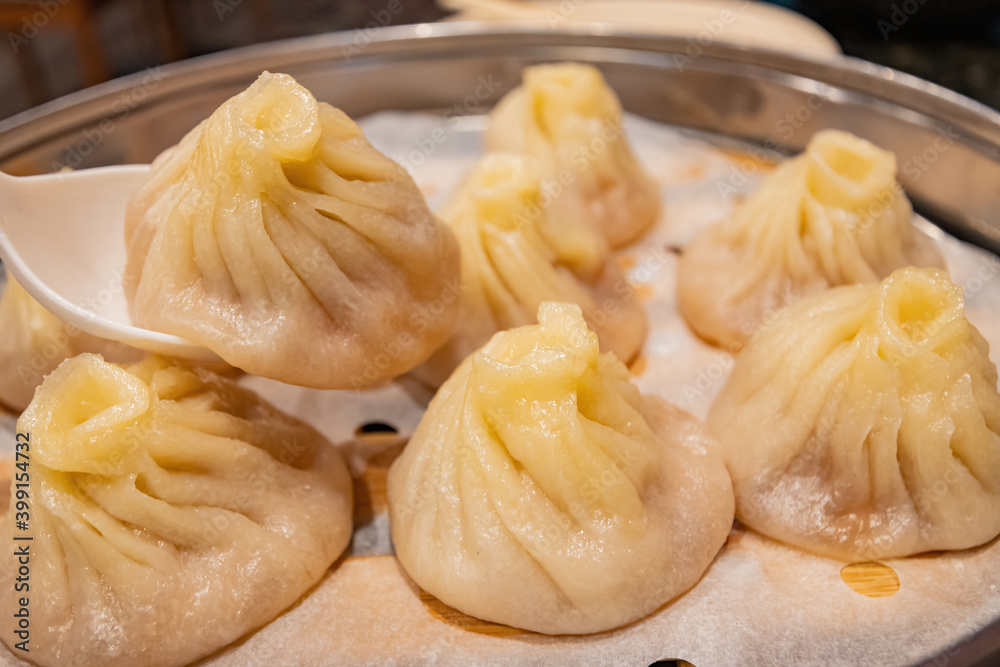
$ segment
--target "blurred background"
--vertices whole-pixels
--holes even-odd
[[[655,6],[667,30],[687,25],[695,35],[705,24],[706,6],[717,16],[728,7],[743,21],[761,14],[766,20],[747,29],[745,37],[764,45],[786,41],[789,23],[814,28],[783,9],[808,18],[831,35],[844,53],[894,67],[961,92],[995,108],[1000,108],[1000,0],[788,0],[766,7],[743,0],[712,0],[700,3],[689,0],[622,0],[616,7],[612,0],[376,0],[369,2],[346,0],[0,0],[0,119],[81,88],[156,65],[236,47],[286,38],[381,25],[431,22],[456,17],[459,8],[469,17],[495,19],[527,19],[530,13],[541,24],[562,25],[632,12],[638,24]],[[837,48],[832,40],[823,44],[807,29],[800,34],[805,51],[822,52]],[[697,14],[686,24],[677,17],[688,9]],[[723,32],[717,41],[727,41],[730,36]]]

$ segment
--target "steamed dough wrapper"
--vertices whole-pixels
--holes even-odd
[[[435,384],[443,382],[467,356],[486,343],[495,332],[534,323],[538,307],[544,301],[573,302],[582,308],[588,324],[598,334],[602,350],[612,352],[626,364],[638,354],[648,327],[645,311],[611,255],[603,236],[588,227],[563,223],[551,207],[552,200],[543,191],[543,183],[535,160],[511,154],[490,154],[481,160],[442,213],[458,238],[462,257],[461,277],[462,287],[459,314],[452,338],[416,373]]]
[[[101,354],[108,360],[116,362],[134,362],[142,358],[144,353],[121,343],[100,338],[87,333],[53,315],[34,299],[10,274],[6,274],[6,284],[0,297],[0,403],[17,411],[23,411],[30,402],[36,388],[45,376],[52,371],[65,359],[85,352]]]
[[[684,250],[678,266],[678,309],[699,337],[736,353],[776,316],[776,312],[803,296],[816,293],[837,285],[879,282],[896,269],[912,266],[944,268],[943,259],[932,240],[912,225],[912,206],[895,180],[896,162],[894,155],[846,132],[824,130],[813,137],[804,154],[785,162],[765,178],[762,185],[724,221],[707,230]]]
[[[393,542],[402,565],[420,587],[464,613],[486,620],[550,634],[582,634],[612,629],[647,615],[695,584],[726,540],[734,515],[732,488],[718,447],[699,420],[657,398],[641,396],[624,365],[609,354],[599,354],[597,336],[588,329],[578,306],[548,302],[540,307],[537,324],[502,332],[463,363],[439,391],[406,448],[390,469],[387,486]]]
[[[45,667],[72,664],[133,667],[183,665],[210,653],[271,620],[317,582],[349,542],[351,531],[351,481],[338,452],[313,429],[271,407],[252,393],[204,370],[190,370],[153,357],[127,368],[109,364],[96,355],[85,354],[68,360],[46,378],[18,423],[18,431],[30,434],[30,531],[16,530],[9,513],[2,532],[6,545],[15,545],[14,535],[31,534],[30,659]],[[20,596],[9,578],[0,597],[0,614],[12,619]],[[3,550],[3,572],[17,571],[13,547]],[[1,635],[9,647],[18,641],[9,622]]]
[[[181,336],[209,348],[231,364],[256,375],[315,388],[358,388],[403,373],[426,359],[449,335],[457,309],[443,300],[459,279],[458,245],[450,231],[430,211],[416,185],[401,167],[374,149],[354,122],[337,108],[318,102],[288,75],[264,73],[250,88],[226,102],[215,113],[154,162],[149,179],[129,203],[126,219],[127,262],[124,282],[133,320],[141,326]]]
[[[614,248],[636,240],[656,219],[660,206],[658,188],[633,155],[623,131],[621,103],[596,67],[572,63],[530,66],[523,71],[523,83],[504,97],[492,113],[486,140],[488,150],[529,155],[541,163],[545,180],[560,190],[555,205],[566,210],[562,217],[599,229]]]
[[[1000,532],[1000,396],[987,342],[965,317],[961,290],[942,270],[909,268],[895,272],[881,284],[842,287],[800,301],[737,358],[733,373],[712,407],[708,424],[723,444],[737,496],[737,515],[745,524],[773,538],[822,554],[846,560],[880,559],[937,550],[957,550],[984,544]]]

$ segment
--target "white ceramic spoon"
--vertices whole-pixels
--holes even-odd
[[[209,350],[179,337],[137,327],[131,324],[121,280],[125,259],[123,223],[127,200],[138,188],[148,173],[148,164],[100,168],[27,177],[15,177],[0,173],[0,258],[13,276],[42,306],[63,320],[93,335],[122,342],[140,349],[197,361],[218,361],[218,357]]]

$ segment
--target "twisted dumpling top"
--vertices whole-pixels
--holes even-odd
[[[846,132],[824,131],[814,136],[803,154],[780,165],[746,201],[738,205],[727,219],[709,229],[684,249],[678,268],[678,309],[698,335],[735,352],[754,337],[769,316],[800,297],[837,285],[878,282],[900,267],[914,266],[944,267],[943,259],[931,240],[913,226],[911,205],[895,179],[896,163],[894,155]]]
[[[616,95],[595,67],[574,63],[559,63],[524,68],[522,84],[503,98],[491,114],[491,123],[486,135],[487,148],[492,151],[529,155],[539,161],[545,179],[560,185],[561,192],[554,198],[555,206],[567,209],[563,216],[601,231],[614,248],[635,240],[653,223],[659,212],[659,197],[657,187],[635,158],[624,133],[621,105]]]
[[[391,468],[387,484],[393,539],[400,561],[419,586],[467,614],[545,633],[587,633],[610,629],[642,617],[695,584],[724,542],[734,518],[732,488],[717,445],[699,420],[661,400],[641,395],[623,364],[610,354],[600,354],[597,337],[587,326],[578,305],[547,302],[539,306],[538,323],[498,333],[483,348],[467,358],[439,390],[406,448]]]
[[[452,232],[431,213],[416,185],[401,167],[372,147],[356,124],[340,110],[319,102],[290,76],[265,72],[250,88],[231,99],[154,162],[148,182],[129,201],[126,224],[127,259],[124,283],[133,319],[142,326],[178,335],[212,349],[228,362],[251,373],[295,384],[324,388],[360,387],[403,373],[421,362],[448,337],[457,310],[453,300],[442,300],[459,278],[458,248]]]
[[[790,308],[737,358],[733,372],[711,408],[708,424],[724,446],[737,497],[738,517],[750,526],[777,539],[827,555],[851,560],[903,556],[930,550],[966,548],[984,543],[1000,533],[1000,394],[988,344],[965,316],[961,289],[941,270],[907,268],[895,272],[882,283],[840,287],[804,299]]]
[[[597,332],[603,350],[614,352],[622,361],[629,362],[639,351],[647,329],[646,314],[629,283],[617,266],[603,237],[590,227],[562,218],[559,210],[554,210],[536,161],[528,156],[496,153],[483,157],[442,213],[458,237],[462,253],[462,287],[460,315],[451,339],[417,373],[439,385],[465,357],[486,343],[496,332],[532,323],[542,301],[558,301],[579,304],[589,325]]]
[[[11,503],[29,498],[26,526],[9,517],[0,531],[9,544],[15,535],[31,535],[32,588],[45,594],[32,594],[30,650],[31,659],[41,665],[89,664],[163,667],[186,664],[215,650],[273,618],[316,582],[346,546],[351,536],[351,480],[346,466],[336,449],[311,427],[273,408],[252,393],[213,373],[153,357],[123,368],[92,354],[82,354],[66,361],[44,380],[18,424],[24,486],[11,487]],[[20,596],[11,585],[0,593],[0,611],[11,616]],[[0,563],[7,572],[17,569],[16,556],[9,549]],[[11,628],[0,636],[10,647],[20,641]]]

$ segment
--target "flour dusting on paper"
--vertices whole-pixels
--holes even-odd
[[[466,617],[421,594],[392,557],[384,495],[385,470],[415,428],[432,394],[409,377],[365,391],[316,391],[247,376],[240,381],[279,407],[309,422],[345,451],[357,481],[354,541],[346,556],[296,605],[262,629],[198,664],[220,666],[327,664],[435,665],[648,665],[656,660],[685,659],[700,667],[737,664],[837,665],[914,663],[938,653],[1000,616],[1000,541],[967,551],[884,561],[899,575],[900,591],[891,597],[871,598],[856,593],[840,579],[842,563],[790,548],[738,527],[700,582],[689,592],[643,620],[614,631],[584,637],[550,637],[488,624]],[[661,184],[663,210],[658,228],[616,258],[647,307],[651,331],[632,373],[643,391],[657,394],[702,418],[731,370],[733,357],[696,339],[678,315],[675,304],[676,254],[697,232],[726,215],[741,192],[753,191],[764,168],[745,179],[732,152],[718,150],[693,134],[630,116],[626,123],[630,140],[644,166]],[[408,168],[434,208],[438,209],[482,152],[481,118],[452,122],[436,115],[384,112],[360,121],[373,145]],[[990,342],[995,362],[1000,341],[1000,259],[944,235],[922,220],[921,224],[942,246],[953,281],[965,287],[967,315]],[[367,423],[396,430],[373,438],[357,434]],[[0,419],[5,448],[12,449],[13,419]],[[6,651],[0,653],[0,664],[23,664]]]

